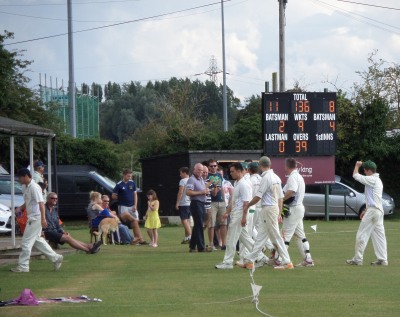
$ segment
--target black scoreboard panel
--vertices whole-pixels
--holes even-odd
[[[263,134],[264,154],[271,156],[328,156],[335,155],[336,147],[336,93],[305,92],[303,93],[263,93],[262,97],[263,115]]]

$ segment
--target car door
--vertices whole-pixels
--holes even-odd
[[[303,202],[303,204],[305,208],[305,216],[310,217],[323,216],[325,212],[325,200],[323,192],[323,186],[318,184],[314,184],[310,185],[306,185],[305,194]]]
[[[356,206],[357,205],[356,201],[356,197],[353,191],[341,183],[336,182],[330,186],[330,194],[329,201],[330,211],[330,215],[340,216],[344,216],[346,215],[351,217],[355,216],[357,211]]]

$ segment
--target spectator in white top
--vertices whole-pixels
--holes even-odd
[[[190,197],[186,195],[186,186],[189,179],[189,167],[180,167],[179,171],[181,179],[179,183],[179,188],[175,208],[179,211],[182,225],[184,226],[185,236],[181,243],[186,244],[190,243],[191,235],[190,216],[191,218],[190,207],[190,201],[191,203]]]

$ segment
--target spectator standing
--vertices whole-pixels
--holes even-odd
[[[39,185],[33,180],[30,172],[26,167],[18,171],[19,182],[22,184],[22,188],[24,200],[24,204],[17,208],[16,212],[20,212],[26,208],[27,212],[28,220],[21,242],[21,251],[18,262],[18,266],[11,269],[12,272],[21,273],[29,272],[29,263],[32,247],[36,248],[46,256],[54,265],[54,270],[58,271],[62,264],[63,256],[55,253],[43,237],[41,236],[42,228],[47,228],[44,203],[42,191]]]
[[[48,227],[44,229],[44,234],[46,239],[57,244],[61,244],[68,243],[72,248],[83,251],[89,254],[97,253],[100,249],[101,241],[91,244],[85,243],[75,239],[67,232],[64,232],[64,230],[60,224],[59,219],[58,213],[57,206],[58,197],[56,193],[50,192],[47,197],[47,201],[45,205],[45,214]]]
[[[204,230],[208,228],[210,224],[212,215],[211,214],[211,191],[213,187],[213,185],[208,177],[208,167],[204,164],[203,167],[202,177],[205,183],[205,185],[208,189],[208,193],[206,195],[204,206],[205,206],[204,225]],[[209,245],[206,246],[210,249],[206,251],[211,251],[216,248],[213,248],[213,240],[210,240],[210,235],[208,235],[209,239]]]
[[[190,211],[193,218],[194,224],[192,235],[189,246],[190,252],[194,252],[197,248],[198,252],[205,252],[204,236],[203,227],[203,223],[205,212],[205,206],[206,196],[209,192],[209,190],[206,186],[203,177],[202,179],[203,170],[203,166],[201,163],[197,163],[194,167],[192,176],[190,176],[186,186],[186,194],[190,197],[191,201],[190,207]]]
[[[222,217],[226,211],[226,206],[223,187],[223,178],[221,174],[217,172],[218,164],[216,160],[210,159],[208,162],[208,178],[211,184],[210,186],[211,200],[211,216],[209,220],[208,227],[208,233],[210,244],[213,250],[216,250],[214,243],[214,233],[215,227],[219,227],[219,232],[221,243],[221,249],[226,250],[227,219]]]
[[[132,179],[132,171],[129,169],[125,169],[123,172],[123,179],[117,183],[113,191],[112,195],[112,199],[118,199],[118,214],[123,222],[129,223],[133,231],[134,237],[136,242],[140,245],[147,245],[148,243],[143,240],[140,229],[139,224],[139,215],[137,209],[137,201],[138,203],[136,183]]]
[[[388,266],[387,249],[387,244],[383,220],[384,218],[384,212],[382,202],[383,185],[378,173],[376,173],[377,165],[373,162],[369,160],[365,162],[359,161],[356,162],[353,173],[353,178],[364,185],[365,187],[366,209],[360,214],[361,222],[356,236],[355,253],[353,259],[345,261],[350,265],[363,265],[363,255],[369,239],[371,236],[374,252],[377,258],[371,265],[382,266]],[[359,174],[359,168],[363,166],[365,175],[366,176]]]
[[[158,230],[161,226],[161,224],[158,212],[159,208],[159,201],[156,193],[154,190],[150,190],[147,192],[148,204],[148,208],[146,212],[145,219],[145,228],[147,228],[147,232],[149,236],[151,241],[150,246],[154,247],[158,247]]]
[[[46,166],[42,161],[38,160],[34,162],[34,168],[33,179],[37,184],[42,183],[43,193],[43,197],[45,201],[47,198],[47,185],[48,187],[47,181],[44,177],[44,167]]]
[[[190,242],[191,236],[190,215],[191,217],[190,208],[190,197],[186,193],[186,186],[189,179],[189,167],[180,167],[179,171],[181,179],[179,183],[179,188],[175,208],[179,211],[182,225],[184,226],[185,236],[181,243],[183,244],[187,244]]]

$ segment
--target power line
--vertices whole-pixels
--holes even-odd
[[[0,14],[30,18],[42,20],[46,20],[59,21],[65,22],[69,20],[62,18],[54,18],[38,16],[27,15],[23,14],[15,13],[10,12],[0,11]],[[126,21],[118,20],[72,20],[73,22],[80,23],[117,23],[124,22]],[[195,13],[184,15],[182,15],[178,17],[174,17],[173,19],[181,18],[194,15],[207,13],[210,12],[219,10],[217,7],[216,9],[212,9],[204,11],[199,13]],[[231,7],[248,1],[250,0],[243,0],[243,1],[236,3],[234,3],[226,7]]]
[[[345,0],[337,0],[337,1],[350,3],[355,4],[367,6],[380,8],[392,10],[399,10],[400,12],[400,8],[396,8],[383,6],[376,5],[364,3],[357,2]]]
[[[26,7],[45,6],[66,6],[66,3],[42,3],[40,4],[0,4],[0,7]],[[72,3],[75,5],[82,5],[99,4],[118,3],[123,2],[142,1],[140,0],[116,0],[112,1],[94,1],[84,2],[80,2]]]
[[[362,23],[364,23],[388,32],[393,33],[400,34],[400,33],[376,24],[370,23],[368,21],[364,21],[363,19],[372,21],[373,22],[387,26],[391,28],[400,30],[400,28],[380,21],[352,12],[339,7],[334,5],[329,4],[319,0],[313,0],[316,2],[321,4],[322,5],[328,6],[339,10],[338,13],[348,16],[353,19]],[[361,18],[356,18],[359,17]]]
[[[220,2],[213,2],[215,3],[211,3],[190,8],[174,11],[167,13],[160,14],[148,17],[132,20],[102,26],[85,29],[72,32],[74,33],[80,33],[112,27],[127,24],[144,21],[162,17],[175,14],[189,11],[220,4]],[[46,39],[63,36],[67,35],[69,33],[60,33],[62,34],[58,34],[41,37],[28,40],[20,41],[11,43],[3,44],[5,46],[19,44],[23,43],[36,41]],[[224,0],[224,2],[229,2],[234,0]]]

